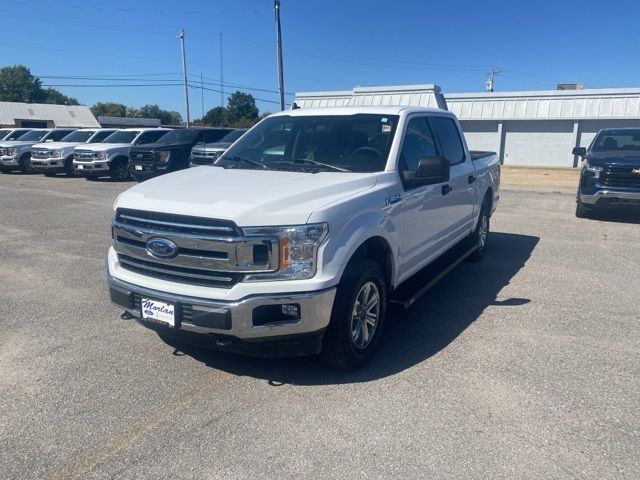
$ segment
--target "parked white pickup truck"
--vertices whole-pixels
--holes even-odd
[[[23,173],[33,173],[33,168],[31,162],[31,149],[33,145],[46,142],[57,142],[77,129],[72,129],[60,128],[58,129],[33,129],[26,133],[20,136],[17,140],[0,142],[0,172],[6,173],[15,170],[19,170]]]
[[[98,144],[77,146],[74,152],[73,168],[76,174],[91,179],[109,175],[113,180],[125,180],[130,178],[129,167],[129,153],[132,146],[155,142],[170,130],[165,128],[129,128],[116,131]]]
[[[66,173],[68,177],[73,175],[73,157],[75,147],[82,144],[89,144],[101,142],[110,135],[116,131],[115,129],[94,129],[88,128],[74,131],[60,140],[61,141],[35,144],[31,148],[31,165],[36,173],[44,173],[45,176],[52,176],[58,173]]]
[[[455,115],[445,110],[403,107],[341,107],[291,110],[269,116],[244,135],[210,168],[190,169],[159,177],[128,189],[115,200],[112,228],[113,241],[107,260],[111,300],[124,309],[123,318],[133,317],[164,335],[208,343],[213,347],[256,355],[274,356],[320,354],[324,361],[340,368],[353,369],[370,359],[380,340],[389,299],[415,274],[459,245],[468,257],[478,261],[486,252],[490,218],[498,200],[499,161],[492,152],[470,154]]]

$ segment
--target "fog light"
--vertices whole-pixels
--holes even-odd
[[[292,317],[296,319],[300,318],[300,314],[299,305],[295,304],[284,304],[280,307],[282,307],[282,314],[286,316]]]
[[[281,324],[291,323],[299,321],[301,317],[301,309],[299,304],[275,304],[273,305],[265,305],[254,308],[252,318],[254,326]]]

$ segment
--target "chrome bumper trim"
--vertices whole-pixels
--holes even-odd
[[[198,326],[182,321],[178,330],[184,330],[204,334],[211,334],[232,335],[242,339],[260,338],[285,335],[301,334],[313,332],[326,328],[329,322],[336,292],[336,287],[318,291],[298,293],[288,293],[264,295],[254,295],[235,301],[217,301],[157,291],[137,286],[120,280],[108,274],[109,285],[117,287],[145,296],[162,301],[205,307],[209,309],[219,309],[228,310],[231,315],[231,330],[209,328]],[[259,306],[288,303],[295,303],[300,305],[301,319],[295,322],[253,326],[253,309]],[[142,314],[136,309],[125,308],[125,310],[139,320]]]
[[[615,198],[629,200],[636,200],[640,201],[640,191],[630,191],[616,190],[605,189],[594,192],[596,194],[590,195],[580,193],[580,199],[582,203],[587,204],[593,205],[597,203],[599,199],[604,199]]]

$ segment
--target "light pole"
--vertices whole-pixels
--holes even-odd
[[[280,18],[280,0],[274,0],[274,6],[276,26],[277,55],[277,68],[279,89],[280,103],[280,107],[281,111],[285,109],[284,98],[283,64],[282,55],[281,29]]]
[[[189,128],[190,124],[189,102],[188,91],[187,72],[185,50],[185,34],[184,29],[185,28],[181,27],[177,37],[181,43],[181,50],[182,64],[184,87],[185,104],[186,118],[186,127]]]

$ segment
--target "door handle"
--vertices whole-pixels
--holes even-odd
[[[469,175],[468,179],[468,183],[471,184],[475,182],[476,181],[476,177],[473,175]]]
[[[450,185],[448,184],[446,184],[442,186],[442,195],[446,195],[450,193],[452,189]]]

